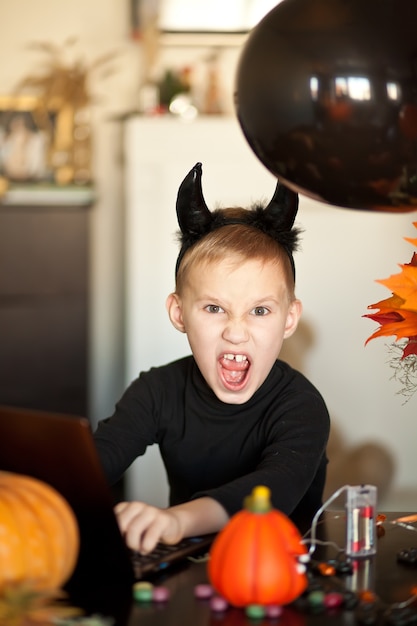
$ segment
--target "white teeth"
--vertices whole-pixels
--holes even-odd
[[[247,358],[245,355],[239,354],[235,355],[231,354],[224,354],[224,358],[228,360],[234,360],[237,362],[242,362],[247,360]]]

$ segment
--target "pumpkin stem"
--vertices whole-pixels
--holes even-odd
[[[271,493],[269,488],[265,486],[256,486],[252,491],[251,495],[246,498],[244,502],[244,507],[248,510],[254,513],[259,513],[261,514],[269,512],[272,508],[270,497]]]

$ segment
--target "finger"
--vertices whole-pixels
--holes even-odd
[[[141,502],[130,502],[128,503],[122,503],[126,506],[118,506],[116,511],[116,516],[119,527],[122,534],[126,532],[130,525],[133,519],[141,515],[142,513],[148,506]]]
[[[142,540],[141,544],[145,552],[152,550],[156,543],[160,542],[168,545],[172,545],[179,542],[184,537],[181,533],[181,528],[177,518],[170,510],[158,510],[158,514],[153,521],[142,534]]]
[[[123,511],[131,503],[124,501],[122,501],[115,505],[113,509],[116,515],[117,515]]]
[[[143,553],[148,553],[155,547],[159,540],[161,531],[158,527],[162,524],[158,517],[161,513],[158,509],[151,507],[144,507],[134,515],[129,517],[129,521],[125,527],[125,540],[128,546]]]
[[[165,515],[161,511],[161,514],[156,516],[149,524],[143,532],[141,536],[141,541],[140,548],[141,552],[146,554],[152,551],[161,540],[165,531],[167,527],[168,521]]]

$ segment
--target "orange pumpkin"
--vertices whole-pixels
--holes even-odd
[[[49,485],[32,477],[0,471],[0,588],[10,584],[26,583],[39,590],[59,588],[68,580],[75,568],[79,551],[79,532],[75,515],[66,500],[54,489]]]
[[[208,575],[213,588],[233,605],[240,607],[253,605],[287,604],[299,596],[308,585],[304,567],[300,567],[297,557],[307,554],[307,549],[301,542],[302,538],[298,530],[286,515],[273,508],[270,502],[270,490],[263,486],[257,486],[253,491],[251,496],[245,500],[244,509],[233,516],[216,538],[211,547],[208,565]]]

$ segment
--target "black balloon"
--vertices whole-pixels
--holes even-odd
[[[358,209],[403,212],[417,210],[417,0],[284,0],[265,17],[251,32],[240,56],[236,78],[235,106],[238,119],[247,141],[261,162],[280,180],[296,191],[334,205]]]

